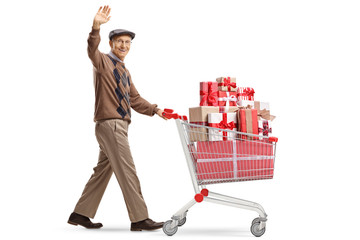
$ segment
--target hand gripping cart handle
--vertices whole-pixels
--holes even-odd
[[[164,233],[170,236],[174,235],[177,231],[179,227],[185,224],[188,210],[197,203],[200,203],[204,201],[254,211],[260,215],[252,221],[250,230],[253,235],[259,237],[265,233],[267,215],[261,205],[257,203],[220,194],[209,191],[205,186],[208,185],[229,182],[236,182],[268,179],[272,179],[274,173],[275,155],[277,138],[234,131],[223,126],[219,128],[210,127],[206,126],[201,123],[188,123],[186,116],[179,115],[170,109],[164,109],[163,116],[169,119],[175,119],[177,127],[195,192],[195,196],[184,206],[172,216],[171,220],[165,222],[163,228]]]

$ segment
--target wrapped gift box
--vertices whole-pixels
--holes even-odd
[[[257,134],[258,134],[258,129],[257,110],[255,109],[240,109],[237,111],[238,131],[246,133]],[[245,136],[241,136],[244,138],[245,138]],[[254,139],[256,139],[255,136]],[[248,138],[251,139],[253,138]]]
[[[196,163],[197,169],[197,175],[199,180],[206,179],[234,179],[237,175],[237,170],[234,171],[234,164],[236,170],[236,159],[234,162],[234,148],[236,148],[236,145],[234,141],[210,141],[206,142],[197,142],[197,159]]]
[[[274,152],[273,151],[273,145],[267,141],[263,140],[250,141],[244,140],[238,140],[234,141],[200,141],[196,143],[194,151],[196,151],[196,159],[205,159],[228,158],[233,158],[235,153],[237,157],[260,156],[273,156]]]
[[[231,92],[219,91],[218,94],[218,105],[221,106],[237,106],[237,96],[236,92]]]
[[[242,157],[241,160],[237,159],[238,171],[237,177],[243,179],[248,180],[269,179],[273,178],[274,166],[274,156],[273,145],[267,141],[258,140],[254,141],[248,141],[236,141],[237,152],[239,152]]]
[[[204,106],[200,106],[200,107],[189,108],[189,123],[194,124],[202,126],[208,126],[208,114],[211,113],[222,113],[226,111],[225,107]],[[208,132],[206,128],[198,127],[191,127],[189,134],[190,140],[191,141],[208,141]],[[227,112],[234,112],[238,110],[238,107],[229,107]]]
[[[237,91],[236,82],[236,78],[226,77],[221,77],[216,79],[217,83],[218,81],[218,90],[221,91],[230,91],[235,92]]]
[[[261,136],[271,136],[272,130],[271,125],[271,121],[265,120],[258,120],[259,134]]]
[[[273,149],[273,145],[262,141],[211,141],[209,142],[198,142],[196,147],[197,151],[197,158],[196,162],[197,172],[197,176],[199,180],[237,179],[244,180],[268,179],[273,177],[274,162]]]
[[[238,87],[237,90],[237,95],[238,101],[243,100],[249,100],[254,101],[254,94],[255,92],[253,88],[249,87]]]
[[[273,144],[268,142],[269,141],[261,140],[250,141],[244,140],[237,140],[236,143],[236,148],[238,153],[242,156],[272,156],[274,155],[273,148]]]
[[[275,119],[275,116],[271,115],[270,114],[270,106],[269,102],[252,101],[246,100],[241,100],[237,102],[237,105],[241,107],[246,107],[250,106],[252,108],[257,110],[258,116],[258,120],[268,120],[273,121],[271,120]]]
[[[218,106],[218,83],[216,82],[200,82],[200,106]]]
[[[208,116],[208,126],[211,127],[218,128],[226,130],[231,130],[236,131],[237,127],[237,118],[236,113],[209,113]],[[235,138],[236,137],[236,133],[228,132],[216,129],[209,129],[209,141],[217,141],[226,140],[229,138],[230,140]]]
[[[243,160],[239,160],[237,161],[238,167],[237,177],[246,180],[272,179],[273,177],[274,167],[274,163],[273,158],[261,158],[263,159]]]

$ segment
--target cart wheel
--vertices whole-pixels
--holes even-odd
[[[169,220],[165,222],[163,226],[163,231],[166,235],[170,236],[174,235],[177,231],[178,230],[178,226],[176,226],[173,228],[171,228],[171,226],[172,220]]]
[[[251,225],[252,225],[258,222],[259,224],[260,222],[260,218],[258,217],[253,220]]]
[[[265,232],[265,226],[263,229],[259,230],[260,222],[261,221],[257,222],[255,221],[256,219],[253,220],[254,223],[252,225],[250,231],[251,229],[251,232],[254,236],[258,237],[262,236]]]
[[[184,219],[179,220],[178,225],[179,227],[184,225],[186,221],[186,217],[182,218]]]

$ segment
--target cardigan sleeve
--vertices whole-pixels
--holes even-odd
[[[96,69],[100,69],[103,66],[101,53],[98,49],[99,44],[101,39],[99,33],[100,29],[93,29],[92,27],[92,31],[89,33],[88,42],[88,47],[87,49],[88,55],[91,60],[93,65]]]
[[[137,112],[145,115],[152,116],[160,109],[158,107],[157,109],[157,104],[152,104],[148,102],[148,101],[141,97],[134,85],[132,81],[130,73],[127,74],[129,74],[130,82],[130,98],[131,108],[132,108]]]

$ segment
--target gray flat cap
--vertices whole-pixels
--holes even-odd
[[[132,32],[124,29],[116,29],[112,31],[109,34],[109,38],[111,41],[112,37],[113,37],[117,35],[130,35],[132,40],[133,39],[135,38],[135,33]]]

